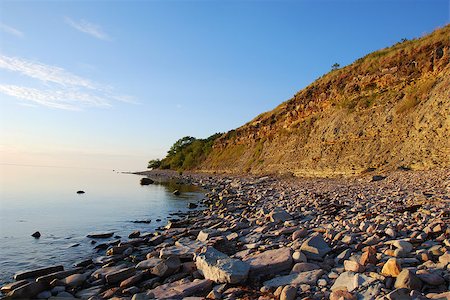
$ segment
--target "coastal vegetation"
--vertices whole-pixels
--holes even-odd
[[[150,160],[148,164],[148,168],[153,169],[161,168],[162,169],[170,169],[182,171],[191,169],[196,166],[200,165],[211,151],[215,140],[223,134],[220,133],[216,133],[205,139],[198,139],[194,137],[188,136],[181,138],[174,143],[169,150],[165,158],[162,159]]]

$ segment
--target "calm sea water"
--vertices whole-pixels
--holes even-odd
[[[94,231],[114,231],[116,235],[126,238],[131,231],[151,232],[157,227],[167,224],[168,214],[187,210],[187,202],[199,200],[203,195],[193,187],[181,186],[175,184],[140,186],[140,176],[103,170],[45,167],[0,165],[0,284],[11,281],[15,271],[63,263],[67,268],[75,262],[92,256],[95,252],[86,235]],[[151,224],[137,224],[132,221],[152,219]],[[30,236],[37,230],[42,235],[38,240]],[[172,195],[174,189],[182,190],[181,196]],[[75,193],[80,189],[87,193],[80,195]],[[162,222],[155,222],[159,218]]]

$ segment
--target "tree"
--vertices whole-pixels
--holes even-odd
[[[148,164],[148,169],[156,169],[160,167],[161,165],[161,160],[159,159],[153,159],[155,160],[150,160]]]
[[[335,63],[331,66],[332,70],[332,71],[337,70],[340,68],[340,64],[336,63]]]
[[[186,136],[176,141],[172,146],[168,152],[168,157],[173,156],[179,152],[184,148],[196,140],[194,137]]]

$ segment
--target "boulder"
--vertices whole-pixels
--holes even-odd
[[[197,269],[201,271],[205,278],[213,281],[217,283],[229,283],[233,284],[238,283],[242,283],[246,281],[250,268],[249,264],[238,259],[231,258],[227,255],[211,247],[208,247],[196,257],[196,263]]]
[[[342,290],[346,290],[350,292],[351,292],[361,286],[367,286],[369,285],[376,280],[376,279],[369,277],[365,275],[351,272],[347,271],[340,274],[339,276],[335,281],[332,287],[331,288],[332,291]]]
[[[77,287],[81,285],[85,282],[88,277],[88,275],[86,274],[72,274],[74,275],[70,275],[61,280],[61,284],[62,282],[63,284],[73,288]]]
[[[292,286],[285,286],[282,290],[280,296],[280,300],[293,300],[296,298],[297,292],[297,288]]]
[[[398,275],[395,282],[395,288],[406,288],[412,290],[420,290],[422,286],[422,283],[420,279],[410,270],[406,269],[403,269]]]
[[[35,231],[37,232],[34,232],[31,236],[35,238],[40,238],[41,234],[39,231]]]
[[[152,268],[151,273],[154,275],[161,277],[166,277],[173,274],[178,271],[181,265],[180,259],[176,256],[172,256],[162,261]]]
[[[150,258],[148,259],[140,262],[136,265],[136,269],[141,270],[151,269],[157,265],[162,262],[162,259],[158,258]]]
[[[109,284],[114,284],[122,281],[134,275],[135,273],[135,269],[134,267],[130,267],[130,268],[121,269],[113,272],[111,272],[105,275],[106,282]]]
[[[289,213],[282,209],[276,209],[269,213],[270,220],[273,222],[280,223],[293,219],[292,218],[292,217]]]
[[[46,290],[46,285],[40,282],[31,282],[26,284],[25,284],[18,287],[11,291],[8,295],[11,299],[26,299],[35,297],[37,295],[42,292]]]
[[[109,238],[113,236],[114,234],[114,232],[92,232],[87,235],[88,238]]]
[[[14,277],[15,280],[19,280],[36,277],[47,275],[56,272],[62,271],[64,270],[63,266],[59,265],[57,266],[53,266],[35,269],[31,270],[21,271],[15,274]]]
[[[252,277],[260,277],[260,276],[276,274],[291,269],[293,261],[290,248],[282,248],[278,249],[270,250],[248,257],[243,260],[250,265],[250,271],[249,276]]]
[[[396,258],[390,258],[383,266],[381,273],[386,276],[397,277],[400,272],[401,272],[401,268]]]
[[[322,260],[325,255],[331,251],[331,249],[320,234],[318,234],[309,238],[305,241],[302,244],[300,250],[305,254],[307,258],[317,260]]]
[[[154,181],[152,179],[144,177],[145,178],[141,178],[140,183],[142,185],[149,185],[154,183]]]

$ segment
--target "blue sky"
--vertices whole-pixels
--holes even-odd
[[[222,132],[238,127],[262,112],[270,110],[328,71],[334,62],[345,65],[368,53],[395,43],[401,39],[419,37],[449,23],[449,0],[345,1],[72,1],[12,1],[2,0],[0,7],[0,163],[92,167],[131,170],[143,169],[149,159],[163,157],[172,143],[182,136],[206,137],[216,132]]]

